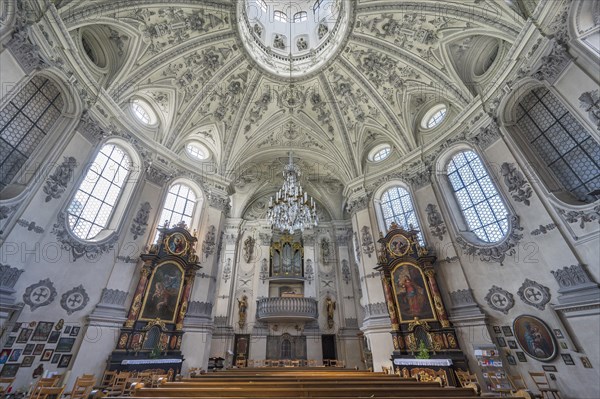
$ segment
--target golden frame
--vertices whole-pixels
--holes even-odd
[[[402,234],[394,234],[389,240],[386,245],[388,250],[389,254],[395,257],[401,257],[407,255],[411,249],[412,242],[409,238]],[[398,252],[395,250],[391,248],[390,244],[395,241],[396,236],[397,237],[401,237],[405,240],[406,244],[403,252]]]
[[[175,232],[165,237],[164,242],[164,247],[167,253],[172,254],[170,255],[181,256],[188,252],[189,246],[189,242],[183,233],[179,232]],[[180,236],[185,244],[183,250],[176,252],[171,249],[170,245],[169,245],[172,238],[177,237],[175,236]]]
[[[394,274],[397,269],[403,266],[407,265],[416,268],[419,272],[422,278],[424,285],[425,290],[427,294],[429,304],[433,318],[423,319],[418,319],[419,322],[429,322],[438,321],[436,311],[432,297],[427,280],[427,279],[420,266],[417,264],[409,262],[398,262],[391,270],[391,279],[390,279],[394,295],[394,300],[396,304],[396,307],[401,324],[414,323],[415,319],[411,319],[405,320],[403,318],[399,302],[398,301],[398,295],[396,285],[394,278]]]
[[[185,284],[185,271],[183,267],[178,263],[172,260],[165,260],[156,265],[152,272],[152,275],[145,290],[143,303],[140,311],[138,320],[143,321],[149,321],[149,322],[161,320],[165,322],[171,323],[175,323],[177,317],[179,313],[178,310],[182,292]],[[176,266],[181,272],[181,280],[177,296],[177,307],[173,313],[173,318],[169,320],[167,319],[161,319],[157,317],[153,318],[144,318],[141,316],[145,313],[148,296],[156,275],[156,271],[165,264],[172,264]]]

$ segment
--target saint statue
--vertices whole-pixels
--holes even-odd
[[[238,322],[241,329],[245,325],[246,319],[246,313],[248,304],[247,303],[247,296],[245,295],[240,299],[238,299],[238,304],[239,322]]]
[[[326,298],[326,303],[327,319],[329,328],[333,328],[334,322],[334,312],[336,308],[336,303],[329,297]]]

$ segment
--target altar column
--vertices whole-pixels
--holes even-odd
[[[201,267],[190,279],[192,280],[191,294],[187,306],[187,310],[183,324],[184,335],[181,350],[186,359],[183,365],[184,372],[191,367],[198,367],[206,370],[208,366],[208,359],[210,355],[214,326],[212,317],[216,291],[219,254],[222,244],[222,231],[229,209],[229,197],[224,193],[216,193],[212,192],[207,197],[201,223],[202,229],[196,233],[198,240],[196,251]]]
[[[358,261],[359,274],[362,293],[362,298],[360,302],[366,312],[361,328],[368,342],[372,353],[374,371],[381,371],[382,366],[391,367],[391,355],[394,349],[391,332],[391,323],[385,296],[382,287],[380,273],[374,269],[377,265],[376,241],[379,234],[378,224],[370,222],[376,220],[375,216],[371,214],[369,205],[371,201],[368,195],[363,192],[348,201],[348,210],[352,217],[352,237],[356,260]]]

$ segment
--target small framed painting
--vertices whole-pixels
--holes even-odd
[[[553,365],[543,365],[542,367],[544,371],[549,372],[557,372],[557,370],[555,366]]]
[[[35,344],[27,344],[24,349],[23,352],[24,355],[30,355],[32,354],[35,347]]]
[[[9,348],[12,347],[16,340],[16,337],[14,336],[9,336],[7,340],[4,345],[5,348]]]
[[[39,322],[31,339],[33,341],[47,341],[50,334],[53,328],[54,324],[53,322]]]
[[[502,326],[502,330],[503,334],[507,337],[509,337],[513,336],[513,334],[512,330],[510,326]]]
[[[17,324],[16,322],[12,329],[12,333],[18,333],[18,332],[21,327],[21,323],[19,321]]]
[[[60,352],[64,353],[71,352],[73,346],[75,342],[75,338],[65,337],[61,337],[58,342],[56,347],[55,352],[59,353]]]
[[[520,351],[516,352],[515,351],[518,360],[521,362],[527,362],[527,359],[524,352],[518,352]]]
[[[22,353],[23,349],[14,349],[11,354],[8,360],[8,361],[13,362],[19,361],[18,360]]]
[[[575,363],[571,355],[569,354],[561,354],[561,358],[562,357],[565,364],[570,366],[574,366],[575,364]]]
[[[35,358],[35,356],[24,356],[23,361],[22,359],[21,367],[31,367]]]
[[[65,326],[64,330],[63,331],[64,334],[69,334],[71,332],[71,328],[73,327],[70,326]]]
[[[4,350],[0,351],[0,364],[4,364],[8,361],[10,354],[12,350],[10,349],[2,349]]]
[[[497,335],[502,333],[502,331],[500,327],[501,326],[493,326],[493,330],[496,335],[497,333]]]
[[[565,337],[561,330],[559,329],[553,329],[554,334],[557,339],[565,339]]]
[[[26,328],[22,329],[16,341],[18,343],[27,343],[33,332],[33,330],[31,329]]]
[[[33,355],[41,355],[43,352],[45,345],[43,344],[37,344],[35,347],[34,352],[33,350]]]
[[[40,360],[43,361],[50,361],[52,357],[54,350],[52,349],[45,349]]]
[[[73,327],[70,333],[70,336],[77,336],[80,330],[80,327]]]
[[[54,354],[52,358],[51,363],[52,364],[58,363],[61,355],[59,354]]]
[[[59,368],[65,368],[69,366],[72,357],[73,356],[69,354],[67,355],[62,355],[59,362],[57,366]]]
[[[507,345],[506,341],[504,337],[497,337],[498,346],[501,347],[506,347]]]
[[[588,357],[580,357],[581,361],[585,369],[586,368],[593,368],[592,364]]]
[[[59,331],[52,331],[50,334],[47,342],[50,343],[54,343],[58,342],[59,336],[60,338],[61,332]]]
[[[3,367],[0,373],[0,377],[7,378],[14,378],[16,375],[20,366],[20,364],[14,363],[8,363],[3,366]]]
[[[507,342],[510,349],[518,349],[518,347],[516,341],[512,340],[508,340]]]
[[[568,350],[568,346],[566,342],[564,341],[560,341],[559,344],[561,348],[561,349],[566,350]]]
[[[509,354],[508,356],[507,354],[507,360],[509,365],[516,365],[516,360],[514,356]]]

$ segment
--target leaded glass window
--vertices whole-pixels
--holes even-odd
[[[572,115],[552,93],[545,88],[538,88],[528,93],[518,105],[517,113],[518,125],[531,148],[541,159],[567,191],[583,202],[593,202],[600,198],[598,191],[600,187],[600,144],[593,139],[590,134]]]
[[[288,18],[287,14],[282,11],[277,10],[275,11],[274,12],[274,20],[277,21],[284,22],[288,22]]]
[[[480,158],[474,151],[464,151],[455,155],[448,164],[447,173],[460,209],[467,223],[469,231],[473,232],[482,241],[493,243],[501,241],[506,235],[508,231],[508,212],[503,201]]]
[[[69,226],[72,232],[78,237],[85,240],[92,239],[98,235],[108,224],[112,215],[118,199],[129,174],[131,164],[130,159],[124,150],[113,144],[106,144],[102,148],[91,165],[67,209]]]
[[[306,11],[301,11],[294,14],[294,23],[303,22],[307,21],[308,20],[307,13]]]
[[[189,227],[192,223],[192,217],[197,199],[193,190],[188,186],[184,184],[175,184],[170,188],[165,201],[159,222],[162,226],[166,222],[170,225],[176,224],[182,221],[186,223]]]
[[[29,81],[4,108],[0,113],[0,191],[10,184],[42,140],[51,129],[60,116],[64,103],[61,93],[55,84],[50,80],[40,76],[36,76]]]
[[[393,222],[407,230],[412,228],[419,230],[418,237],[422,245],[424,242],[416,214],[411,197],[408,191],[400,186],[396,186],[385,191],[381,198],[381,207],[385,226],[388,230]]]

